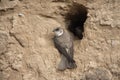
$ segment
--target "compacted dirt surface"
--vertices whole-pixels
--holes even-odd
[[[120,80],[120,0],[0,0],[0,80]],[[67,69],[64,71],[58,71],[57,66],[60,60],[60,54],[54,46],[52,39],[54,35],[52,30],[57,27],[62,27],[70,32],[74,39],[74,58],[77,65],[77,69]],[[83,33],[83,37],[79,38],[75,33],[75,27],[79,27]]]

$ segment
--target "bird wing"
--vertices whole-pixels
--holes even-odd
[[[69,53],[68,55],[67,49],[68,51],[68,48],[64,47],[58,42],[56,42],[58,41],[54,39],[54,42],[55,46],[61,54],[63,54],[68,60],[68,61],[72,62],[76,62],[74,61],[72,55],[71,57]]]

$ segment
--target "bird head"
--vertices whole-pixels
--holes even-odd
[[[55,36],[59,36],[58,37],[62,35],[64,31],[63,30],[62,28],[58,27],[53,30],[53,31],[55,34]]]

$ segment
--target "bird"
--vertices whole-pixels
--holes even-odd
[[[62,71],[66,69],[73,69],[77,67],[75,60],[73,59],[74,55],[74,51],[73,47],[74,47],[73,43],[73,39],[71,35],[70,36],[70,32],[69,34],[68,31],[60,27],[58,27],[53,30],[53,31],[55,35],[54,34],[53,41],[56,49],[57,49],[61,56],[61,60],[59,64],[58,63],[58,68],[57,69]]]

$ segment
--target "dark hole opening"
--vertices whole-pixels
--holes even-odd
[[[84,5],[76,3],[73,3],[72,7],[71,5],[69,10],[65,17],[68,28],[69,32],[70,31],[76,36],[80,39],[84,38],[83,37],[84,28],[84,24],[87,18],[87,15],[88,11],[86,7]]]

